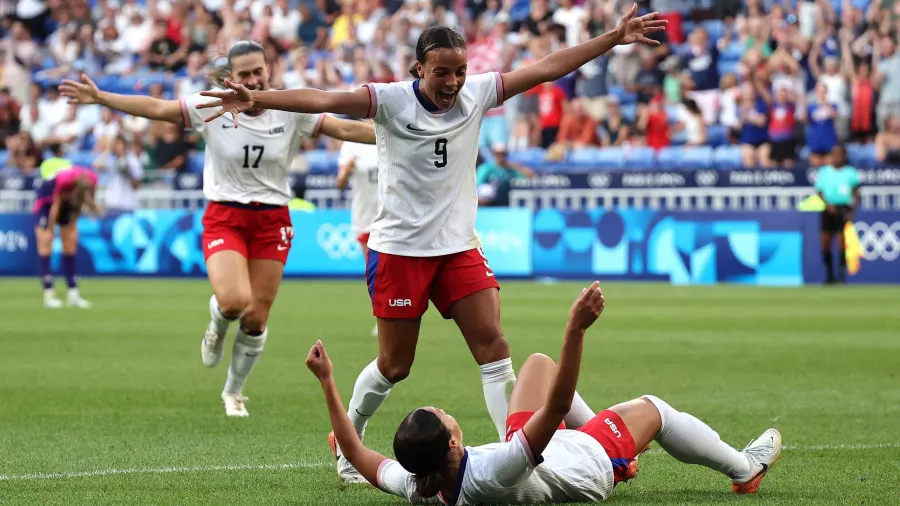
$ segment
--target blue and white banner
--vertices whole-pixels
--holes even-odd
[[[796,285],[822,282],[825,278],[819,239],[819,214],[799,212],[666,212],[630,209],[611,211],[602,209],[570,211],[544,209],[534,213],[525,209],[488,208],[480,210],[475,224],[492,269],[498,276],[527,277],[536,276],[665,281],[681,284],[737,283],[767,285]],[[99,220],[80,218],[79,271],[87,275],[203,276],[205,272],[201,240],[201,212],[145,210]],[[295,241],[285,268],[285,276],[361,277],[364,271],[363,253],[350,227],[350,213],[344,209],[292,214]],[[859,212],[854,219],[864,257],[860,271],[849,279],[851,283],[900,283],[900,212]],[[0,275],[36,275],[37,263],[32,216],[24,214],[0,215]],[[59,240],[54,245],[54,265],[58,263]]]

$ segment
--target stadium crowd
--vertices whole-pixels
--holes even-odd
[[[630,0],[257,0],[0,0],[0,147],[2,170],[38,174],[42,163],[56,154],[78,164],[127,175],[124,184],[169,184],[176,173],[202,170],[202,139],[173,125],[119,116],[104,108],[69,106],[55,88],[61,79],[87,73],[104,89],[178,99],[209,87],[230,44],[245,37],[265,42],[276,87],[352,88],[367,83],[407,79],[416,37],[427,25],[446,24],[466,35],[470,74],[509,70],[609,30]],[[636,45],[619,47],[569,76],[509,101],[485,117],[479,145],[487,160],[494,152],[507,151],[510,159],[537,164],[580,160],[588,165],[606,149],[618,154],[663,150],[670,146],[698,147],[705,156],[728,167],[787,167],[799,162],[818,166],[839,142],[853,143],[849,154],[859,163],[900,162],[900,54],[896,49],[900,27],[900,0],[643,0],[641,10],[659,10],[671,22],[658,47]],[[338,142],[325,140],[303,146],[308,155],[297,157],[296,170],[334,171]],[[518,165],[522,176],[534,173]]]

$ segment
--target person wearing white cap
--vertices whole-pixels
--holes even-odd
[[[509,197],[510,181],[519,178],[532,178],[535,174],[534,170],[517,163],[507,160],[507,148],[505,144],[497,143],[492,146],[494,160],[483,163],[476,170],[476,181],[479,199],[479,205],[488,206],[504,206],[509,205]]]

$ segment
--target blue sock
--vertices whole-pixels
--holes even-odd
[[[69,289],[77,288],[76,267],[76,258],[74,254],[68,255],[63,255],[63,269]]]
[[[41,278],[41,282],[44,290],[49,290],[53,288],[53,278],[51,270],[50,257],[48,256],[39,256],[39,273]]]

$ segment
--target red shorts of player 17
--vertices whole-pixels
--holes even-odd
[[[577,430],[589,435],[601,444],[610,460],[614,471],[614,484],[628,479],[628,467],[637,455],[635,443],[632,436],[621,417],[616,413],[610,410],[603,410]],[[518,412],[508,415],[506,439],[507,443],[522,428],[534,414],[533,412]],[[559,426],[560,431],[566,428],[564,423]]]
[[[285,263],[289,253],[293,236],[293,230],[288,207],[254,203],[246,204],[227,202],[210,202],[202,218],[203,229],[202,244],[205,260],[218,251],[236,251],[248,259],[270,259]]]
[[[450,319],[449,309],[453,303],[482,290],[492,288],[499,289],[499,285],[481,250],[478,248],[458,253],[435,257],[410,257],[388,254],[370,250],[367,258],[366,277],[369,293],[372,300],[374,316],[381,318],[417,318],[425,314],[430,300],[445,319]]]

